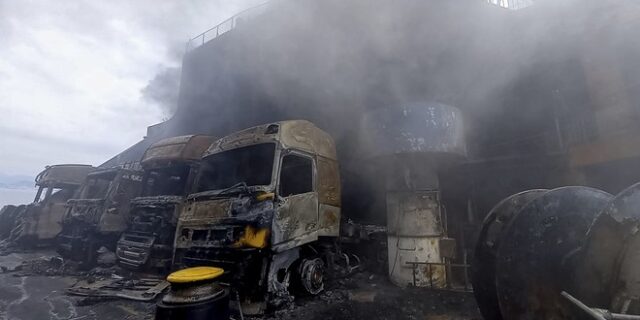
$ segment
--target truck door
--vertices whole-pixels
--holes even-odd
[[[296,245],[316,240],[315,233],[318,221],[318,197],[315,186],[315,162],[311,156],[295,152],[286,153],[282,158],[278,187],[278,193],[281,199],[274,221],[273,244],[278,244],[292,240],[296,240]]]

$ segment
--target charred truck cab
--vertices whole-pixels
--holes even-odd
[[[324,271],[339,234],[341,213],[340,179],[334,142],[328,134],[307,121],[295,120],[262,125],[232,134],[217,141],[205,153],[197,180],[197,193],[190,195],[180,217],[176,233],[174,261],[176,267],[207,265],[220,267],[227,271],[221,281],[231,284],[240,294],[244,302],[268,302],[275,304],[290,298],[289,289],[294,287],[307,294],[316,294],[323,290]]]
[[[203,152],[211,145],[214,140],[212,136],[196,135],[189,135],[164,139],[154,144],[147,149],[141,161],[141,165],[144,171],[142,181],[142,195],[131,201],[130,218],[127,229],[118,242],[116,253],[118,263],[124,267],[134,269],[144,269],[167,270],[171,267],[175,229],[182,205],[186,197],[192,190]]]
[[[141,172],[135,169],[113,168],[96,170],[87,176],[76,198],[67,201],[67,209],[62,222],[62,230],[57,239],[58,252],[65,257],[91,264],[95,261],[97,250],[103,246],[111,250],[115,250],[115,245],[121,233],[125,230],[129,215],[129,203],[131,199],[139,194],[141,183]]]
[[[47,244],[51,245],[56,236],[61,230],[60,224],[65,213],[67,200],[71,198],[91,171],[96,169],[89,165],[66,164],[48,166],[36,177],[35,182],[38,190],[33,203],[26,206],[16,207],[15,217],[15,226],[11,232],[11,240],[24,245],[38,245]]]

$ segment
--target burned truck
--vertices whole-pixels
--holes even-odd
[[[129,201],[140,193],[141,185],[141,171],[137,170],[134,165],[130,168],[124,168],[120,167],[97,170],[89,174],[82,185],[76,198],[68,200],[66,211],[62,220],[62,229],[57,238],[57,250],[63,256],[70,259],[81,261],[90,265],[95,262],[97,250],[103,246],[115,252],[116,244],[121,234],[125,230],[129,216]]]
[[[72,197],[89,172],[93,171],[95,168],[89,165],[69,164],[48,166],[36,176],[35,183],[38,188],[33,204],[17,206],[9,206],[2,210],[2,219],[5,236],[9,230],[9,242],[28,246],[51,245],[56,236],[61,230],[60,223],[65,212],[65,206],[68,199]]]
[[[291,298],[289,289],[294,288],[305,294],[317,294],[323,290],[324,269],[331,266],[331,259],[338,247],[335,243],[340,231],[341,207],[340,178],[334,142],[329,135],[308,121],[294,120],[262,125],[236,132],[217,141],[205,152],[196,183],[198,191],[188,197],[179,219],[176,234],[174,259],[175,267],[211,265],[227,270],[221,281],[229,283],[239,292],[244,303],[255,302],[264,307],[266,301],[274,304]]]
[[[192,191],[194,179],[199,169],[199,164],[203,153],[214,141],[214,137],[201,135],[186,135],[162,140],[154,144],[147,149],[141,161],[141,165],[144,171],[142,178],[142,192],[140,197],[135,198],[131,201],[130,220],[126,231],[122,235],[117,245],[116,255],[119,264],[124,267],[134,269],[140,269],[169,270],[172,260],[174,236],[178,217],[186,196]]]

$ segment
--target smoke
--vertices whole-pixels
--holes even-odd
[[[469,112],[492,104],[490,96],[518,75],[518,69],[503,67],[526,54],[509,56],[516,50],[509,43],[513,38],[512,30],[503,26],[509,23],[509,11],[480,1],[413,1],[349,0],[271,1],[265,13],[242,23],[234,30],[188,53],[184,59],[178,110],[171,124],[174,128],[171,134],[208,133],[219,136],[254,125],[289,119],[307,119],[330,133],[336,140],[343,178],[345,211],[371,213],[373,205],[383,206],[384,196],[371,199],[378,191],[380,176],[363,160],[360,125],[365,114],[382,109],[402,111],[407,105],[441,103],[454,106]]]
[[[163,67],[149,82],[142,90],[142,94],[145,99],[150,102],[158,105],[164,115],[167,116],[173,115],[177,107],[177,103],[180,77],[180,67]]]
[[[519,26],[512,12],[481,1],[383,1],[379,0],[325,1],[302,0],[298,1],[272,1],[264,14],[245,22],[234,30],[189,53],[184,60],[181,90],[176,122],[178,132],[198,130],[222,135],[249,126],[276,120],[299,118],[309,119],[332,134],[339,142],[349,144],[357,130],[362,115],[370,110],[385,108],[402,109],[404,105],[432,101],[455,106],[469,113],[497,113],[499,109],[493,95],[505,88],[527,68],[516,64],[535,53],[518,47],[516,35]],[[211,122],[196,121],[204,118],[211,118]]]
[[[364,176],[359,135],[366,134],[358,129],[365,114],[381,109],[402,111],[409,104],[438,102],[462,109],[465,120],[470,157],[476,160],[495,157],[544,155],[556,145],[562,147],[558,137],[565,141],[574,135],[569,130],[577,116],[591,114],[594,84],[589,84],[590,77],[597,77],[608,64],[589,72],[587,56],[600,57],[593,39],[618,46],[602,50],[610,54],[620,48],[630,57],[639,52],[637,47],[618,42],[627,31],[620,33],[607,25],[611,18],[598,18],[606,1],[539,1],[524,10],[509,10],[478,0],[461,1],[307,0],[271,1],[263,14],[242,22],[237,28],[190,52],[184,58],[177,110],[169,134],[208,133],[218,136],[258,124],[287,119],[309,119],[330,133],[337,142],[343,176],[356,175]],[[527,172],[515,170],[504,174],[504,182],[494,196],[512,193],[522,186],[552,187],[563,179],[536,175],[534,166]],[[495,172],[487,171],[483,181],[489,180]],[[553,168],[548,175],[565,169]]]

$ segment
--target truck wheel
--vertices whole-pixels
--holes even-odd
[[[324,288],[324,265],[323,261],[319,258],[312,259],[303,259],[299,267],[300,280],[302,287],[306,293],[312,295],[316,295],[321,292]]]

